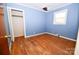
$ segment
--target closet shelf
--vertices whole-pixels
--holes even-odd
[[[18,15],[11,15],[14,17],[22,17],[24,16]]]

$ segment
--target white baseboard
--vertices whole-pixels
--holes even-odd
[[[56,34],[54,34],[47,32],[47,34],[48,34],[61,37],[62,38],[73,41],[75,41],[77,40],[66,37]]]
[[[46,32],[44,33],[49,34],[54,36],[58,36],[58,34],[48,33],[50,32]]]
[[[75,39],[67,38],[69,37],[59,36],[62,38],[68,39],[66,40],[77,41]]]
[[[28,36],[25,37],[27,38],[32,37],[40,35],[45,34],[45,32],[41,33],[35,34]]]
[[[77,41],[75,39],[67,38],[69,37],[60,36],[60,35],[47,32],[42,32],[44,33],[33,34],[35,35],[26,36],[26,38],[32,37],[44,34],[49,34],[54,36],[58,36],[65,39],[73,41]]]

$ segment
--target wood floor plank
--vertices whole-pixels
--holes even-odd
[[[44,35],[40,35],[33,37],[28,38],[20,37],[16,38],[15,41],[12,46],[11,54],[16,55],[20,55],[18,54],[23,55],[73,55],[74,53],[75,43],[77,42],[72,41],[62,38],[47,34],[42,34]]]

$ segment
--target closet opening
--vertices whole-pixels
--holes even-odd
[[[14,39],[20,37],[24,37],[25,38],[26,37],[25,26],[25,21],[24,14],[24,10],[21,10],[9,8],[9,13],[8,17],[9,15],[9,20],[10,30],[12,37],[12,41],[16,40]]]

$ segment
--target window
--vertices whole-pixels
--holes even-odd
[[[61,25],[65,25],[66,23],[67,13],[67,9],[63,10],[55,12],[54,13],[54,17],[53,24]]]

